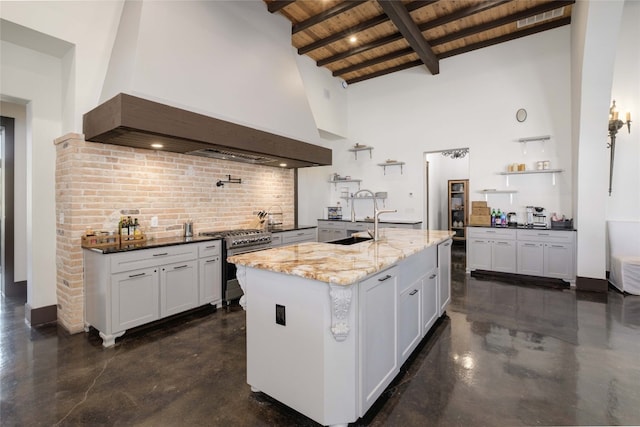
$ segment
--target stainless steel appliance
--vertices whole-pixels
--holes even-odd
[[[533,218],[534,211],[534,207],[532,206],[526,206],[526,224],[524,224],[528,227],[533,227],[534,221],[534,216]]]
[[[517,214],[514,212],[509,212],[507,215],[507,226],[510,227],[516,227],[517,225]]]
[[[544,228],[544,229],[548,228],[547,222],[546,219],[546,215],[544,212],[544,208],[542,207],[536,207],[534,208],[533,219],[533,228]]]
[[[223,240],[223,260],[222,267],[223,301],[227,306],[233,300],[241,297],[243,293],[237,279],[236,272],[237,270],[235,264],[227,263],[227,258],[231,256],[246,253],[267,249],[271,247],[272,237],[271,233],[265,230],[259,229],[239,229],[234,230],[203,232],[199,235],[210,236],[220,236]]]

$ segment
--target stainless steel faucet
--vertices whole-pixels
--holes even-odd
[[[398,211],[396,210],[379,210],[376,208],[374,212],[374,233],[372,237],[373,237],[374,241],[378,241],[379,239],[379,215],[383,213],[393,213]],[[371,235],[370,231],[369,230],[369,235]]]
[[[351,222],[355,222],[356,221],[355,216],[355,204],[354,202],[356,197],[361,193],[366,193],[370,194],[373,199],[374,207],[374,216],[377,209],[377,200],[374,193],[371,191],[367,189],[362,189],[355,192],[353,196],[351,202]]]

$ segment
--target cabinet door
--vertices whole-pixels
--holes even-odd
[[[360,385],[360,415],[364,413],[377,399],[399,371],[397,333],[398,329],[397,306],[398,289],[397,268],[392,267],[360,283],[359,287],[360,321]]]
[[[517,273],[522,274],[539,276],[543,276],[543,250],[544,248],[542,243],[534,242],[518,242],[517,255]]]
[[[196,260],[167,265],[160,267],[160,313],[163,318],[196,307],[198,303],[198,274],[197,261]]]
[[[544,245],[544,276],[549,277],[571,280],[574,278],[573,253],[573,245],[569,244],[553,243],[548,243]]]
[[[438,245],[438,296],[439,306],[438,315],[440,316],[445,313],[446,307],[450,303],[451,294],[451,247],[452,241],[449,240]]]
[[[517,250],[515,241],[504,240],[497,240],[493,242],[491,249],[492,265],[491,270],[496,271],[514,273],[516,272],[516,254]]]
[[[434,269],[426,275],[423,280],[422,305],[422,321],[423,325],[421,333],[423,337],[428,333],[431,327],[436,321],[439,316],[438,282],[437,269]]]
[[[491,241],[486,239],[470,238],[468,245],[468,252],[467,263],[469,269],[473,269],[492,270],[491,256],[492,254],[491,245]]]
[[[210,304],[220,304],[222,300],[221,271],[221,261],[219,256],[215,256],[198,260],[199,266],[199,305]]]
[[[400,294],[399,301],[398,324],[399,330],[398,334],[400,353],[400,364],[404,362],[420,342],[422,329],[420,307],[420,300],[422,296],[422,278],[407,288]]]
[[[159,319],[159,288],[157,267],[124,272],[111,275],[111,302],[112,318],[111,333],[115,333]]]

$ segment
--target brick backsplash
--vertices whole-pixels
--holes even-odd
[[[80,332],[83,328],[84,297],[83,293],[81,236],[87,229],[116,231],[121,216],[137,217],[146,236],[152,238],[182,236],[182,224],[189,219],[194,222],[194,232],[239,228],[246,228],[256,216],[255,212],[262,210],[282,211],[285,225],[294,225],[294,173],[292,169],[281,169],[158,151],[146,150],[84,141],[83,135],[69,134],[56,140],[56,154],[57,278],[58,320],[69,332]],[[242,179],[242,184],[226,183],[222,187],[215,186],[218,180],[226,181],[229,176]],[[152,216],[158,216],[158,227],[150,227]]]

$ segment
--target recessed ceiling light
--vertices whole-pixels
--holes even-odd
[[[349,37],[349,39],[348,39],[350,43],[353,43],[357,42],[357,38],[354,34],[354,36]]]
[[[288,165],[285,163],[280,163],[279,166],[281,167],[285,167]]]
[[[163,148],[163,144],[159,143],[152,143],[151,146],[153,148],[160,149],[158,148]]]

